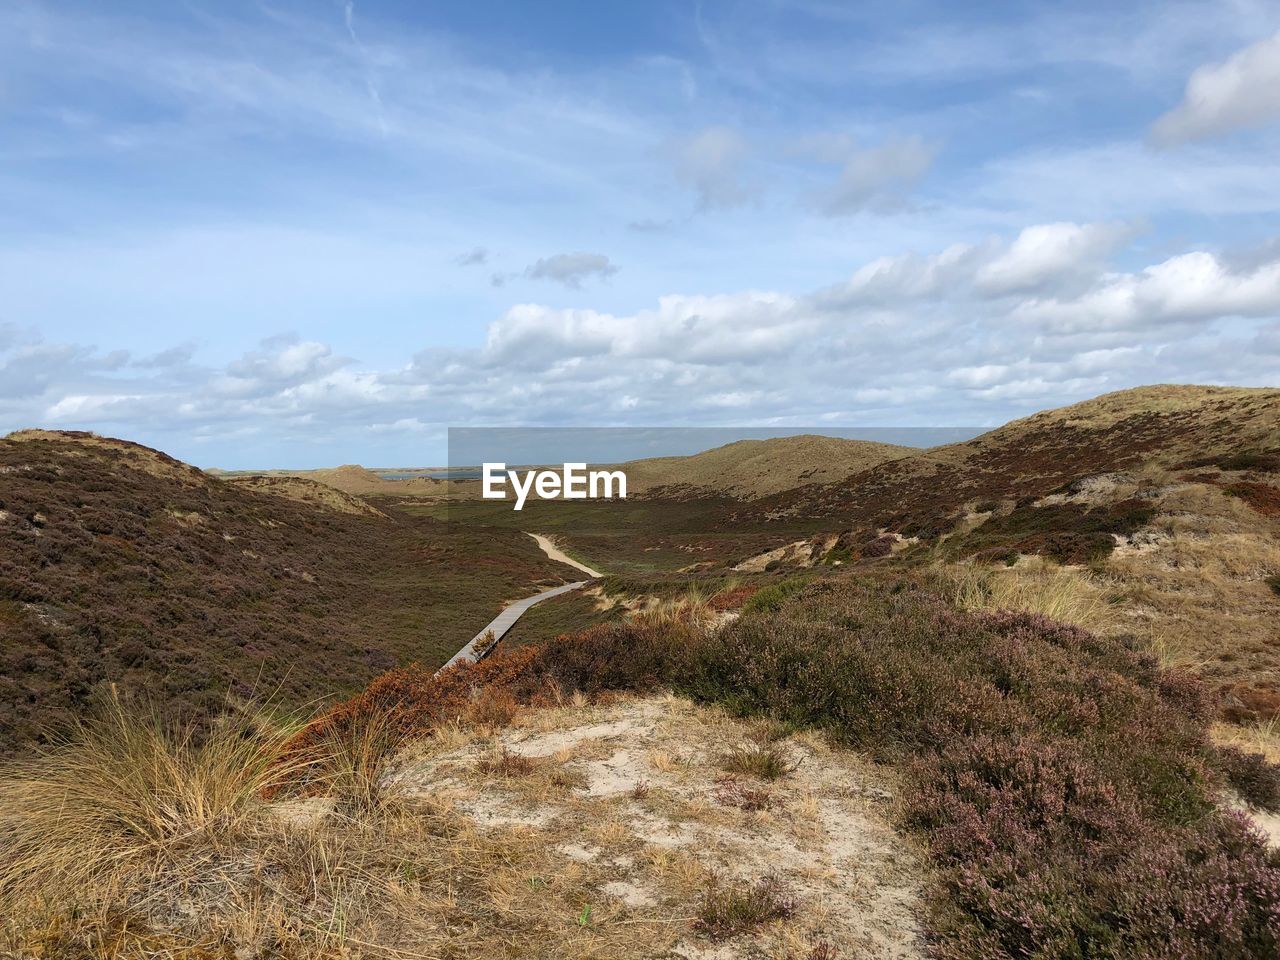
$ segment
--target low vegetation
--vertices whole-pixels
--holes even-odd
[[[442,664],[505,603],[533,592],[538,582],[560,582],[565,568],[547,559],[530,538],[514,530],[457,527],[395,511],[337,511],[212,478],[154,450],[121,441],[45,432],[26,439],[0,439],[0,685],[0,756],[12,755],[84,713],[108,681],[125,692],[146,690],[160,707],[189,715],[215,716],[229,693],[244,700],[266,695],[291,708],[329,696],[349,696],[385,670],[407,661]]]
[[[714,939],[723,940],[769,922],[791,918],[796,909],[796,903],[775,876],[765,876],[750,885],[732,885],[721,882],[713,882],[706,895],[695,924],[696,929]]]
[[[908,771],[901,823],[925,841],[938,868],[930,919],[935,953],[942,957],[1202,957],[1227,955],[1260,958],[1280,948],[1280,860],[1241,816],[1225,812],[1219,798],[1233,788],[1261,807],[1275,807],[1275,767],[1213,746],[1207,731],[1215,710],[1204,687],[1188,675],[1163,670],[1154,658],[1127,645],[1035,614],[963,612],[912,579],[815,582],[779,610],[749,614],[714,634],[680,622],[611,624],[468,668],[465,684],[500,682],[522,701],[672,686],[746,714],[768,716],[793,728],[810,727]],[[461,676],[418,684],[403,672],[372,699],[404,717],[413,736],[428,732]],[[364,700],[339,717],[358,723]]]

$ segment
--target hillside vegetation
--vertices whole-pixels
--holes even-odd
[[[530,539],[514,531],[453,528],[427,518],[377,511],[350,497],[337,503],[327,487],[300,500],[274,493],[278,481],[246,483],[218,480],[154,450],[121,441],[40,431],[0,439],[0,719],[0,752],[7,753],[82,714],[107,683],[148,691],[162,703],[203,715],[215,710],[229,693],[240,698],[270,692],[289,707],[357,689],[382,670],[409,660],[444,662],[506,602],[527,595],[540,584],[562,582],[566,569],[546,559]]]
[[[433,675],[420,665],[394,671],[291,737],[268,724],[201,748],[117,712],[44,756],[0,771],[0,843],[10,854],[0,885],[12,948],[35,952],[109,945],[112,955],[198,956],[218,948],[249,956],[335,957],[345,952],[464,957],[644,957],[662,953],[719,958],[869,956],[1062,960],[1272,957],[1280,947],[1280,860],[1244,815],[1224,809],[1229,794],[1265,810],[1280,807],[1280,770],[1255,757],[1213,746],[1204,688],[1127,645],[1030,614],[963,613],[917,579],[837,575],[753,605],[727,627],[690,615],[641,616]],[[125,778],[107,803],[98,791],[125,758],[141,755],[173,781]],[[160,790],[184,800],[155,819],[149,800]],[[62,791],[64,811],[52,815],[48,790],[83,783]],[[102,808],[131,813],[116,820],[89,816]],[[660,698],[671,689],[702,704]],[[230,749],[247,735],[259,750]]]
[[[804,485],[839,480],[886,462],[920,454],[918,449],[882,443],[809,435],[800,435],[762,440],[742,440],[693,455],[633,460],[622,465],[628,477],[629,490],[637,494],[666,498],[694,498],[720,495],[747,501]]]

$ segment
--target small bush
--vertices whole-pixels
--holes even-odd
[[[695,923],[695,929],[716,940],[723,940],[768,922],[788,919],[795,914],[796,904],[793,898],[786,893],[778,879],[772,875],[763,877],[748,887],[724,887],[715,879],[707,892]]]
[[[748,786],[732,778],[719,779],[713,795],[716,802],[723,806],[732,806],[751,812],[768,809],[773,803],[771,792],[767,789]]]
[[[524,777],[532,773],[538,763],[532,758],[512,751],[505,744],[500,751],[481,760],[477,766],[480,771],[487,774],[507,779]]]
[[[1265,582],[1276,595],[1280,596],[1280,575],[1274,575],[1267,578]]]
[[[519,710],[519,706],[515,698],[509,690],[498,688],[484,688],[479,693],[467,713],[467,719],[472,723],[493,728],[507,727],[513,721]]]
[[[751,596],[743,606],[743,613],[768,613],[777,612],[789,598],[798,593],[804,586],[803,580],[793,578],[781,581],[760,589]]]
[[[1260,753],[1244,751],[1234,746],[1220,746],[1217,755],[1218,766],[1227,780],[1237,791],[1245,802],[1253,807],[1274,812],[1280,809],[1280,766],[1270,762]]]

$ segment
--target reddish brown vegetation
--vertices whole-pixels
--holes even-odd
[[[1280,488],[1265,483],[1248,481],[1240,481],[1226,486],[1225,491],[1228,495],[1239,497],[1260,513],[1269,516],[1280,516]]]
[[[743,584],[715,594],[708,602],[708,606],[714,611],[721,612],[741,609],[746,602],[761,588],[756,584]]]
[[[227,693],[272,695],[285,706],[300,706],[326,694],[349,693],[400,661],[448,657],[502,601],[527,593],[535,579],[558,579],[561,570],[516,531],[469,531],[397,513],[388,518],[343,514],[221,482],[162,454],[125,442],[81,439],[0,440],[0,755],[83,713],[99,686],[113,682],[198,717],[219,709]]]

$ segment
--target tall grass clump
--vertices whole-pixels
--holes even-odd
[[[34,902],[93,905],[132,874],[156,871],[175,852],[199,844],[213,844],[253,814],[263,793],[292,772],[277,761],[283,734],[272,729],[264,715],[227,714],[205,730],[176,727],[145,706],[126,706],[112,696],[93,718],[78,722],[66,735],[33,756],[7,762],[0,769],[0,914],[19,915]]]
[[[1080,571],[1062,568],[1050,563],[1025,561],[1015,567],[1003,569],[980,564],[960,564],[936,568],[935,575],[943,586],[948,589],[954,604],[964,610],[979,611],[1008,610],[1041,614],[1051,619],[1092,628],[1102,627],[1111,619],[1111,609],[1101,594]]]

